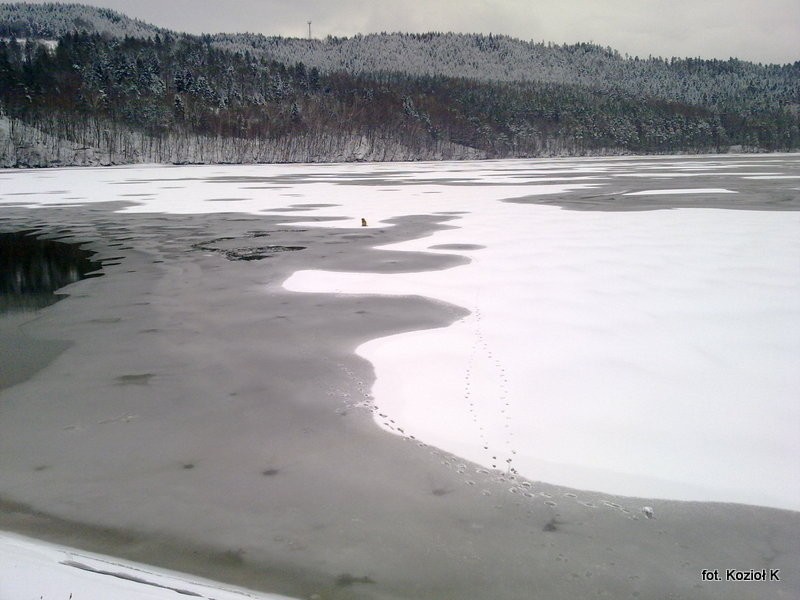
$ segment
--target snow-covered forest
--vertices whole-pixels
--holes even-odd
[[[760,65],[732,59],[727,61],[623,57],[611,49],[589,44],[565,46],[527,42],[501,36],[450,34],[380,34],[320,40],[273,38],[250,34],[191,35],[166,31],[108,10],[78,5],[2,4],[0,12],[0,164],[6,166],[148,162],[254,162],[427,159],[627,153],[724,152],[733,147],[752,151],[800,148],[800,61],[791,65]],[[34,40],[57,40],[54,49]]]
[[[504,36],[445,33],[415,34],[391,33],[319,40],[291,39],[248,34],[222,34],[211,37],[217,47],[242,52],[254,49],[262,55],[284,62],[300,61],[318,68],[324,73],[343,71],[357,75],[399,73],[417,76],[457,76],[480,81],[525,81],[586,86],[601,90],[732,110],[751,104],[763,109],[773,109],[800,101],[800,65],[760,65],[732,59],[725,61],[687,58],[623,57],[613,49],[587,43],[564,45],[528,42]]]
[[[167,31],[108,9],[79,4],[53,3],[32,4],[24,2],[0,4],[0,37],[16,37],[40,39],[55,39],[66,33],[74,31],[87,31],[100,33],[112,37],[146,37]]]

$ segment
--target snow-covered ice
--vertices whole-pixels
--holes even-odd
[[[75,600],[170,600],[181,596],[213,600],[292,600],[285,596],[260,593],[183,574],[48,543],[0,531],[0,597],[4,600],[67,600],[71,598]]]
[[[377,404],[408,434],[489,467],[514,469],[532,479],[620,494],[681,499],[731,501],[800,509],[800,476],[797,471],[800,375],[795,367],[800,348],[800,214],[692,209],[641,213],[580,213],[539,206],[488,203],[459,218],[460,228],[392,247],[397,250],[422,250],[438,244],[477,243],[487,247],[470,253],[473,263],[442,272],[387,275],[299,271],[284,284],[293,291],[423,295],[466,307],[473,313],[449,328],[408,333],[367,342],[357,351],[376,366],[375,393]]]
[[[449,327],[394,335],[365,343],[356,351],[373,364],[377,378],[373,390],[378,425],[498,471],[513,470],[530,479],[615,494],[678,499],[740,502],[800,510],[800,478],[795,461],[800,452],[800,369],[800,213],[689,208],[642,212],[583,212],[502,200],[604,193],[604,186],[653,177],[652,189],[626,194],[632,196],[671,195],[746,195],[736,189],[743,179],[791,179],[779,167],[792,159],[601,159],[359,165],[287,165],[179,167],[156,166],[1,173],[0,203],[41,209],[123,200],[119,213],[238,213],[302,216],[302,227],[358,227],[363,216],[378,241],[388,218],[448,212],[448,228],[389,249],[464,254],[473,262],[443,271],[393,274],[298,271],[283,284],[298,293],[419,295],[465,307],[471,313]],[[239,598],[278,598],[123,561],[0,533],[0,599],[171,598],[177,593],[224,600]],[[689,175],[709,178],[716,187],[659,190],[658,178]]]
[[[469,308],[471,315],[446,329],[413,332],[368,342],[358,351],[376,366],[375,398],[379,407],[410,435],[487,466],[515,470],[530,478],[613,493],[686,499],[734,501],[800,509],[800,479],[793,459],[800,451],[797,439],[800,339],[800,218],[799,213],[698,209],[646,212],[580,212],[500,200],[586,193],[633,175],[706,172],[710,180],[727,186],[633,191],[626,196],[738,194],[737,185],[758,167],[770,178],[795,157],[731,159],[610,159],[464,162],[454,163],[168,167],[162,166],[67,170],[29,174],[5,172],[2,201],[32,207],[124,200],[129,203],[119,212],[234,212],[302,215],[306,227],[354,227],[365,217],[372,231],[392,226],[383,221],[405,215],[459,212],[449,229],[393,249],[467,253],[474,262],[447,271],[390,275],[300,271],[285,283],[290,290],[341,293],[421,295]],[[436,250],[442,244],[486,245],[480,250]]]

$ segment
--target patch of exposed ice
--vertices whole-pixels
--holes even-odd
[[[769,174],[760,174],[758,175],[752,175],[744,176],[743,179],[760,180],[777,180],[796,179],[800,179],[800,175],[791,175]]]
[[[738,192],[722,188],[688,188],[684,189],[658,189],[624,193],[625,196],[644,196],[667,195],[681,195],[704,194],[729,194],[738,193]]]

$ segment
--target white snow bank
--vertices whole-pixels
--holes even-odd
[[[473,314],[448,328],[407,333],[367,342],[357,351],[375,366],[377,379],[373,392],[382,417],[377,422],[486,466],[504,470],[512,467],[530,479],[633,496],[742,502],[800,510],[800,478],[795,457],[800,454],[797,358],[800,354],[800,214],[700,209],[620,213],[583,213],[542,206],[487,202],[471,206],[454,193],[447,195],[451,210],[472,210],[454,223],[460,228],[387,248],[421,251],[438,244],[484,244],[487,249],[469,252],[473,263],[444,271],[385,275],[300,270],[284,283],[291,291],[428,296],[468,308]],[[424,209],[416,202],[407,202],[406,214]]]
[[[69,600],[173,600],[178,597],[192,597],[211,600],[292,600],[285,596],[260,593],[215,582],[190,575],[178,573],[42,542],[13,534],[0,532],[0,597],[4,600]]]

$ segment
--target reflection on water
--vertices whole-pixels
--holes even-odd
[[[34,310],[53,304],[64,296],[54,293],[60,288],[84,278],[93,276],[88,274],[99,269],[101,264],[90,259],[93,253],[80,248],[80,244],[35,238],[33,232],[0,233],[0,312],[9,312],[23,310]]]

